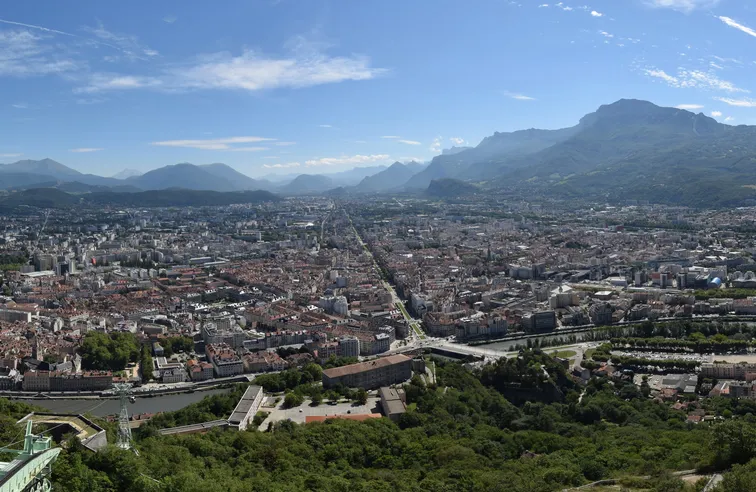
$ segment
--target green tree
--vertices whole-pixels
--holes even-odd
[[[367,403],[368,397],[367,391],[363,388],[359,388],[356,393],[356,399],[355,397],[356,402],[360,404],[360,405],[364,405]]]
[[[140,366],[141,373],[143,382],[147,382],[153,378],[154,374],[154,368],[153,359],[150,353],[149,345],[143,345],[141,349]]]
[[[285,397],[283,404],[284,408],[293,408],[301,405],[304,401],[303,395],[293,392],[288,392]]]

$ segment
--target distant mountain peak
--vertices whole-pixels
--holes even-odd
[[[129,168],[127,168],[111,176],[116,179],[125,179],[143,175],[144,174],[137,170]]]
[[[17,161],[17,162],[0,166],[0,172],[30,173],[51,176],[60,179],[68,179],[74,176],[80,176],[81,173],[60,163],[49,158],[45,158],[40,160],[33,160],[29,159]]]
[[[470,149],[473,147],[465,146],[454,146],[452,147],[447,149],[443,149],[442,151],[442,155],[453,155]]]

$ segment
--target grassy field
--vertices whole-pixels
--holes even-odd
[[[570,350],[563,350],[559,351],[551,352],[550,355],[560,358],[567,359],[569,359],[574,357],[578,354],[574,351]]]

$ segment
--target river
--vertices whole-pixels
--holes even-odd
[[[119,401],[116,397],[115,399],[20,399],[16,400],[44,408],[52,412],[74,414],[90,413],[96,416],[116,415],[120,412]],[[135,402],[129,405],[129,414],[153,413],[178,410],[201,400],[206,396],[229,392],[230,388],[225,389],[215,389],[204,391],[196,391],[192,393],[184,393],[150,397],[149,398],[137,397]]]

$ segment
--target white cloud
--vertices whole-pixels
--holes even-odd
[[[690,110],[700,109],[704,107],[703,105],[697,104],[681,104],[676,106],[677,109]]]
[[[26,109],[28,108],[27,104],[23,103],[15,103],[10,105],[13,106],[11,107],[18,109]]]
[[[14,158],[19,157],[23,155],[22,153],[2,153],[4,154],[0,154],[0,158]]]
[[[99,39],[95,42],[115,49],[119,51],[129,60],[145,60],[160,55],[157,51],[141,43],[136,36],[114,33],[106,29],[102,23],[98,23],[97,27],[85,27],[81,29]]]
[[[678,79],[668,74],[662,70],[652,69],[645,69],[644,72],[647,75],[651,77],[659,78],[665,81],[671,85],[678,84]]]
[[[753,37],[756,37],[756,31],[753,29],[737,22],[731,18],[723,16],[719,16],[718,18],[727,25],[734,28],[739,30]]]
[[[737,99],[717,97],[715,99],[719,101],[727,104],[731,106],[740,107],[745,107],[752,108],[756,107],[756,100],[748,98],[742,99]]]
[[[386,139],[398,139],[402,138],[400,136],[390,135],[384,135],[386,136],[382,136],[379,138]]]
[[[232,147],[233,144],[241,144],[256,143],[270,141],[274,141],[275,139],[253,136],[239,136],[213,139],[198,139],[176,140],[162,141],[152,142],[151,145],[157,146],[191,148],[205,150],[234,150],[245,149],[266,150],[262,147]],[[241,150],[244,151],[251,151],[249,150]]]
[[[165,17],[164,16],[163,21],[169,24],[172,24],[177,21],[177,17],[174,15],[169,15]]]
[[[318,127],[325,128],[332,128],[332,125],[328,124],[321,124],[317,126],[320,126]]]
[[[607,38],[613,38],[614,36],[614,35],[609,33],[605,31],[598,31],[600,32],[598,33]]]
[[[38,35],[27,30],[12,30],[8,31],[0,31],[0,76],[11,76],[18,77],[41,76],[53,74],[60,74],[76,71],[85,67],[81,62],[76,61],[65,51],[49,45],[45,44],[46,35]]]
[[[749,93],[750,91],[736,86],[731,82],[718,78],[712,71],[708,72],[697,70],[688,70],[680,67],[675,77],[662,70],[653,68],[647,68],[642,71],[648,76],[661,79],[671,86],[678,88],[696,88],[708,90],[716,90],[730,92]]]
[[[728,62],[733,63],[740,65],[744,64],[743,63],[743,62],[737,59],[733,58],[720,57],[716,55],[712,55],[712,59],[713,58],[721,62],[726,63]]]
[[[3,19],[0,19],[0,23],[18,26],[37,30],[53,34],[66,35],[64,36],[76,37],[76,35],[69,33],[36,25],[22,23]]]
[[[535,100],[535,98],[521,94],[507,91],[502,92],[506,96],[516,100],[529,101]]]
[[[328,56],[307,43],[299,39],[289,56],[279,57],[270,56],[247,50],[237,57],[227,53],[219,53],[198,58],[194,63],[172,69],[160,77],[167,86],[183,89],[233,89],[253,91],[285,87],[292,88],[299,88],[346,81],[355,81],[371,79],[388,72],[384,69],[371,67],[369,58],[360,55],[342,56]]]
[[[721,117],[723,113],[720,111],[712,111],[711,114],[712,117]]]
[[[409,145],[421,145],[421,142],[417,141],[401,139],[399,139],[396,141]]]
[[[274,169],[278,169],[293,168],[300,167],[300,163],[298,162],[291,162],[287,163],[267,164],[262,165],[265,168]]]
[[[571,11],[574,9],[571,7],[567,6],[562,3],[564,2],[558,2],[555,6],[565,11]]]
[[[254,152],[268,150],[270,149],[267,147],[259,147],[254,146],[250,147],[232,147],[225,150],[236,152]]]
[[[93,75],[89,81],[87,86],[74,89],[74,93],[95,93],[114,90],[136,89],[141,88],[158,87],[162,85],[162,81],[158,79],[150,77],[146,77],[99,73]]]
[[[275,142],[274,145],[279,146],[287,146],[296,145],[296,142],[290,141],[277,141],[279,142]]]
[[[436,153],[441,152],[442,148],[442,143],[443,137],[439,136],[435,138],[434,139],[429,148],[429,150]]]
[[[727,122],[731,122],[735,120],[735,118],[730,116],[726,117],[724,121]]]
[[[423,163],[424,159],[420,157],[404,156],[398,159],[400,162],[407,163],[414,161],[419,163]]]
[[[465,143],[466,143],[464,139],[459,137],[450,137],[449,139],[452,143],[453,144],[458,146],[465,145]]]
[[[589,14],[594,17],[603,17],[604,14],[594,10]]]
[[[549,4],[542,4],[538,5],[538,8],[544,8],[549,7]]]
[[[76,100],[76,104],[87,105],[98,104],[106,101],[106,99],[98,98],[81,98]]]
[[[726,91],[727,92],[739,92],[746,93],[750,92],[749,90],[738,88],[733,83],[720,79],[712,73],[709,73],[696,70],[689,71],[685,70],[680,70],[678,74],[681,80],[680,85],[682,87],[695,87]]]
[[[695,9],[712,7],[719,3],[719,0],[647,0],[646,3],[652,7],[661,8],[668,8],[688,13]]]
[[[375,155],[360,155],[325,158],[313,159],[305,161],[306,167],[329,166],[352,165],[366,164],[369,163],[385,161],[389,160],[389,155],[383,154],[379,154]]]
[[[75,148],[73,149],[69,149],[69,152],[80,153],[89,153],[104,150],[103,148]]]

